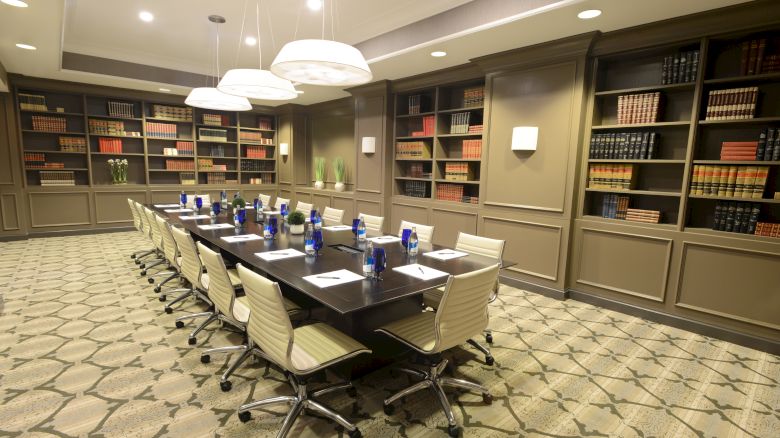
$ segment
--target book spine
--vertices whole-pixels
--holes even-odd
[[[757,160],[763,160],[765,152],[766,147],[768,130],[764,129],[760,134],[755,156]]]

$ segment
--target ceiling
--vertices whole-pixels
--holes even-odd
[[[325,37],[355,45],[365,53],[373,72],[374,80],[402,78],[464,63],[472,58],[595,30],[605,32],[744,2],[749,0],[392,0],[328,0],[323,11],[313,11],[305,6],[305,0],[262,0],[260,14],[260,35],[263,65],[266,69],[283,44],[297,38],[321,38],[325,19]],[[214,75],[213,49],[216,45],[216,26],[206,19],[209,14],[223,15],[228,22],[219,26],[220,73],[234,67],[255,67],[258,63],[258,48],[239,43],[244,22],[243,36],[257,36],[254,0],[27,0],[29,8],[16,8],[0,3],[0,61],[8,72],[40,77],[159,92],[160,87],[170,89],[173,94],[186,95],[195,83],[171,79],[158,81],[129,73],[128,65],[155,71],[187,72],[191,78],[206,82],[206,75]],[[340,88],[302,85],[298,89],[304,91],[293,103],[309,104],[347,96]],[[89,56],[109,64],[121,61],[132,64],[116,64],[113,69],[81,68],[69,62],[72,54]],[[591,20],[580,20],[575,15],[583,9],[602,9],[603,15]],[[137,17],[142,9],[155,14],[154,22],[145,23]],[[21,42],[38,46],[36,51],[17,49],[15,44]],[[429,55],[432,50],[445,50],[449,55],[438,59]],[[280,102],[254,102],[275,105]]]

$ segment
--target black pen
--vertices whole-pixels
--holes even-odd
[[[422,268],[423,267],[418,266],[418,268],[423,275],[425,275],[425,273]]]
[[[318,276],[315,278],[326,279],[340,279],[340,277],[326,276]]]

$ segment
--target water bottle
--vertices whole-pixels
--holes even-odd
[[[256,200],[255,207],[256,219],[256,223],[262,223],[263,221],[263,206],[262,199],[258,198]]]
[[[220,201],[222,209],[227,210],[228,204],[227,198],[227,194],[226,190],[223,189],[220,193]]]
[[[416,256],[419,250],[418,245],[418,239],[415,226],[413,227],[408,242],[408,252],[409,256]]]
[[[366,277],[371,277],[373,274],[373,267],[374,263],[373,254],[373,243],[369,242],[363,254],[363,261],[362,265],[363,275]]]
[[[361,216],[360,221],[358,227],[357,235],[358,237],[358,241],[362,242],[366,240],[366,228],[364,219]]]
[[[313,226],[312,224],[309,224],[305,232],[304,238],[305,240],[305,251],[307,255],[311,256],[315,255],[316,250],[315,249]]]
[[[318,211],[315,214],[313,222],[314,226],[315,229],[320,230],[322,229],[322,220],[320,215]]]

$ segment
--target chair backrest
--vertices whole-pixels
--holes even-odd
[[[496,264],[476,271],[449,277],[445,289],[443,297],[437,310],[435,318],[436,341],[432,351],[440,352],[461,344],[482,333],[488,324],[488,299],[497,280],[500,266]]]
[[[193,195],[188,194],[186,206],[188,208],[195,208],[195,197],[197,196],[201,198],[202,202],[202,206],[208,208],[211,203],[210,199],[210,195],[206,194],[191,194]]]
[[[377,233],[383,233],[383,227],[384,217],[368,215],[366,214],[360,213],[358,217],[364,220],[367,231]]]
[[[324,225],[328,226],[335,225],[339,225],[343,223],[344,210],[341,210],[329,207],[326,206],[322,214],[322,218]]]
[[[144,207],[141,203],[135,202],[136,212],[137,210],[141,226],[141,230],[143,234],[147,237],[151,239],[151,231],[146,215]]]
[[[156,213],[147,207],[143,207],[149,225],[150,231],[150,236],[154,244],[159,250],[163,251],[163,243],[162,236],[158,228],[156,218]]]
[[[422,225],[402,220],[399,229],[398,236],[401,236],[404,229],[415,229],[417,234],[418,239],[420,242],[431,243],[435,226]]]
[[[263,206],[266,208],[270,208],[271,206],[271,196],[260,193],[258,195],[258,199],[262,201]]]
[[[313,205],[312,204],[299,201],[297,201],[296,205],[295,210],[303,213],[306,218],[310,217],[311,210],[313,209]]]
[[[294,340],[294,332],[278,283],[273,282],[250,270],[239,263],[236,267],[249,303],[250,315],[247,327],[248,336],[271,360],[287,370],[293,370],[291,357]]]
[[[163,245],[163,252],[169,264],[174,267],[179,268],[177,261],[178,252],[176,244],[170,229],[170,225],[167,220],[158,215],[155,215],[157,223],[157,229],[162,237]]]
[[[274,207],[275,210],[279,210],[282,204],[286,204],[289,211],[290,204],[289,199],[281,198],[282,197],[277,197],[275,202]]]
[[[505,245],[505,241],[503,240],[488,238],[460,232],[455,247],[455,249],[497,259],[499,263],[501,262]]]
[[[176,227],[171,227],[170,229],[182,258],[181,263],[181,274],[195,287],[199,289],[204,290],[200,281],[203,267],[194,242],[191,236],[185,231]]]
[[[212,250],[200,242],[197,242],[197,248],[201,258],[206,268],[208,279],[207,293],[219,312],[232,318],[234,318],[232,310],[235,297],[235,292],[231,282],[221,254]]]
[[[135,205],[135,201],[129,198],[127,198],[128,205],[131,212],[134,227],[139,231],[142,231],[142,226],[140,220],[141,220],[138,213],[137,208]]]

